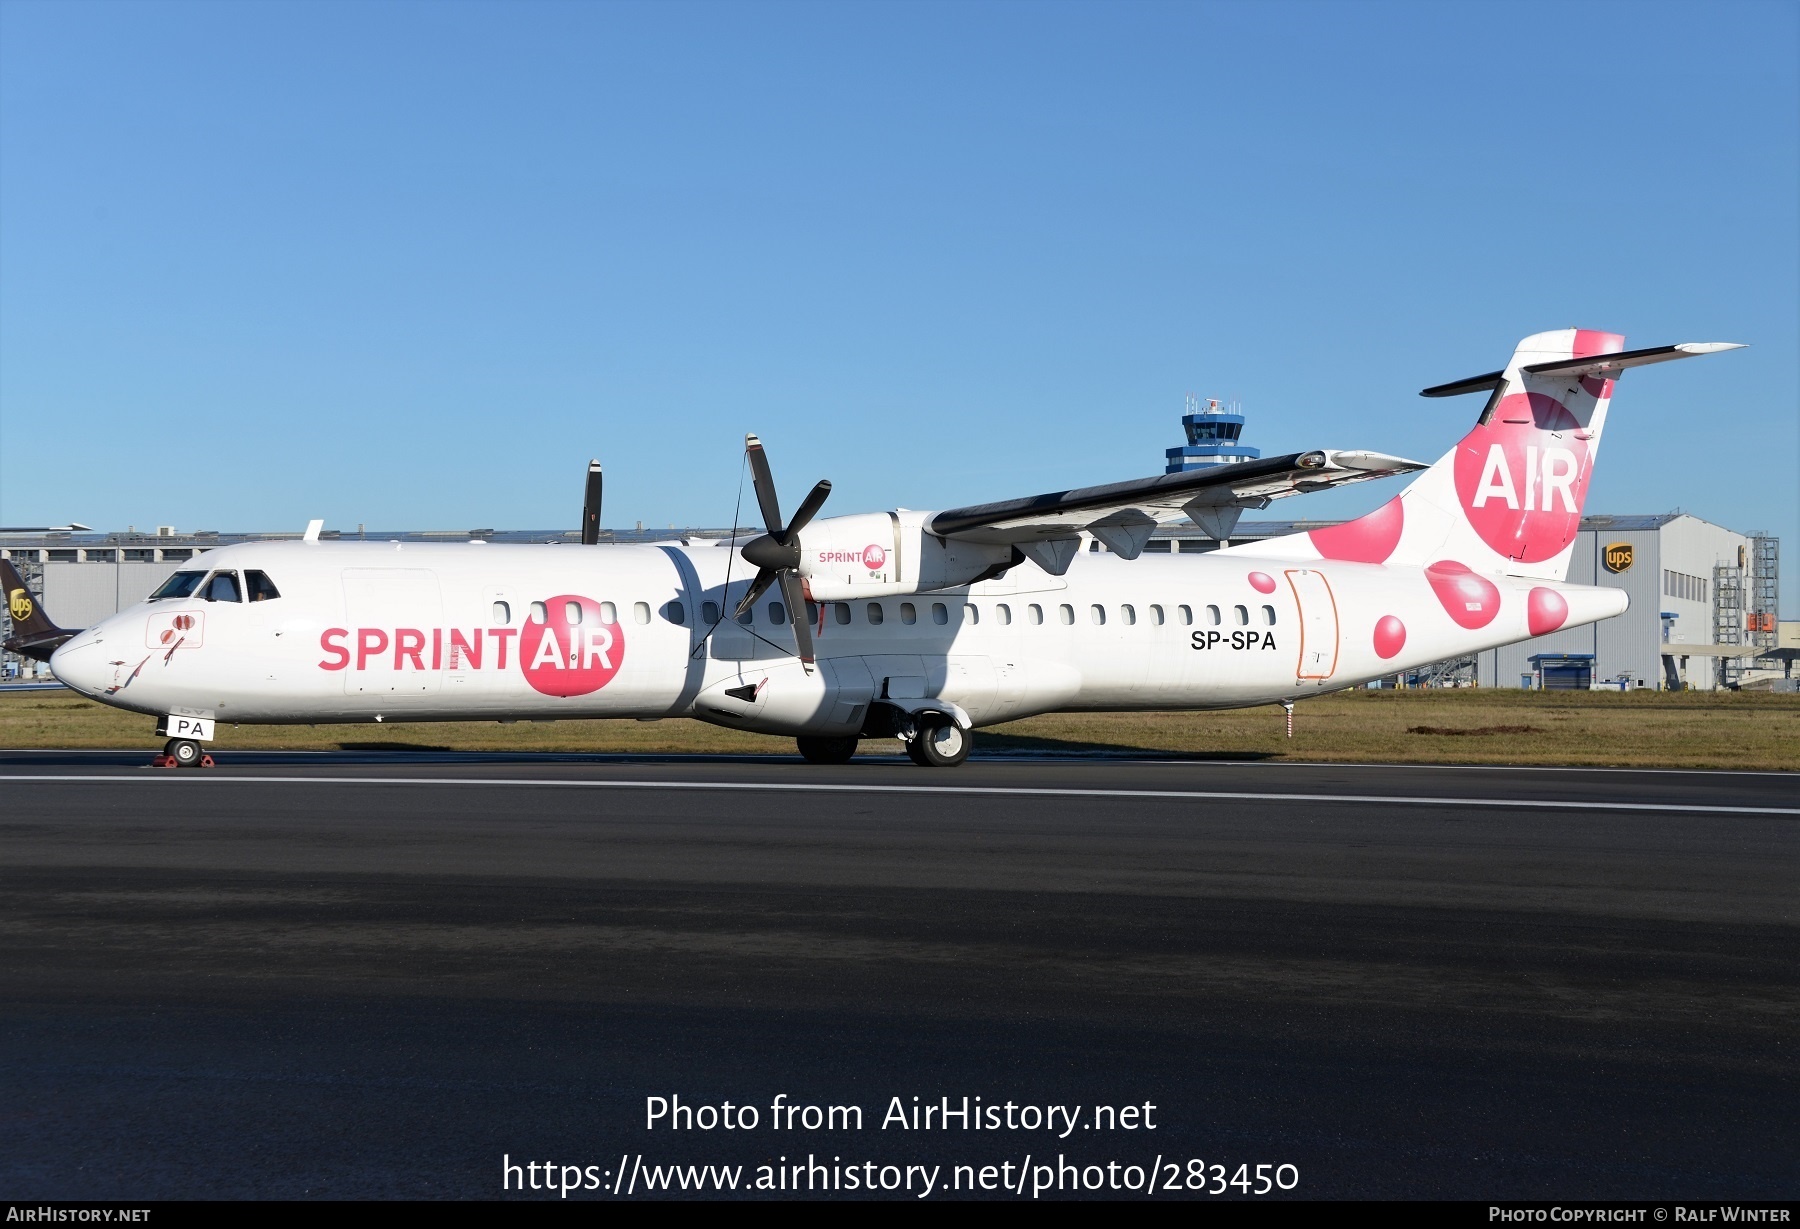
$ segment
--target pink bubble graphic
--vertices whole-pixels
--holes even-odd
[[[1481,628],[1492,622],[1500,610],[1500,591],[1492,581],[1471,571],[1464,563],[1446,560],[1431,565],[1425,569],[1427,579],[1445,610],[1458,625],[1470,629]]]
[[[1403,649],[1406,638],[1406,629],[1401,620],[1393,615],[1385,615],[1376,623],[1373,636],[1373,645],[1378,656],[1384,660],[1393,658]]]
[[[1309,531],[1308,535],[1314,547],[1325,558],[1350,562],[1383,563],[1389,558],[1398,544],[1404,527],[1404,508],[1401,498],[1397,496],[1378,509],[1364,516],[1342,524]]]
[[[1540,636],[1556,630],[1566,622],[1568,615],[1567,600],[1558,592],[1550,588],[1536,587],[1529,592],[1527,605],[1528,629],[1530,636]]]

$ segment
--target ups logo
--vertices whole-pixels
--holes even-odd
[[[31,616],[34,609],[33,604],[26,590],[21,588],[10,591],[8,607],[11,617],[14,621],[21,622],[28,620]]]
[[[1631,568],[1634,558],[1634,544],[1623,542],[1617,542],[1605,545],[1603,552],[1603,562],[1606,569],[1613,573],[1623,573]]]

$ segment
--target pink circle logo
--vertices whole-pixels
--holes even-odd
[[[1592,453],[1579,423],[1560,402],[1540,393],[1512,394],[1502,399],[1486,423],[1476,426],[1458,447],[1454,464],[1455,487],[1468,520],[1485,543],[1503,557],[1530,563],[1552,558],[1567,546],[1576,534],[1592,468]]]
[[[624,629],[619,624],[602,622],[600,605],[592,599],[576,595],[561,595],[545,600],[546,621],[540,624],[528,618],[520,636],[519,663],[528,683],[541,694],[565,697],[592,693],[610,682],[620,667],[625,649]]]
[[[861,559],[865,567],[872,571],[880,570],[885,564],[887,557],[887,553],[883,547],[877,544],[871,544],[865,548]]]
[[[1273,593],[1276,588],[1276,582],[1268,575],[1259,571],[1248,573],[1248,582],[1257,592],[1265,594]]]

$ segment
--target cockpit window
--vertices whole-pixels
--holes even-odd
[[[265,573],[259,570],[249,570],[244,573],[250,601],[255,602],[278,599],[280,594],[277,588]]]
[[[151,596],[150,600],[190,597],[194,593],[206,575],[204,571],[175,571],[164,582]]]
[[[229,602],[236,603],[242,600],[236,573],[232,571],[220,571],[214,573],[208,581],[201,595],[207,602]]]

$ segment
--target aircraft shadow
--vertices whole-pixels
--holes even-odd
[[[1082,757],[1101,755],[1126,755],[1136,758],[1152,757],[1159,759],[1201,762],[1214,761],[1246,762],[1279,758],[1273,753],[1249,750],[1178,751],[1139,745],[1131,742],[1110,742],[1073,740],[1009,734],[977,730],[974,755],[1064,755]]]

